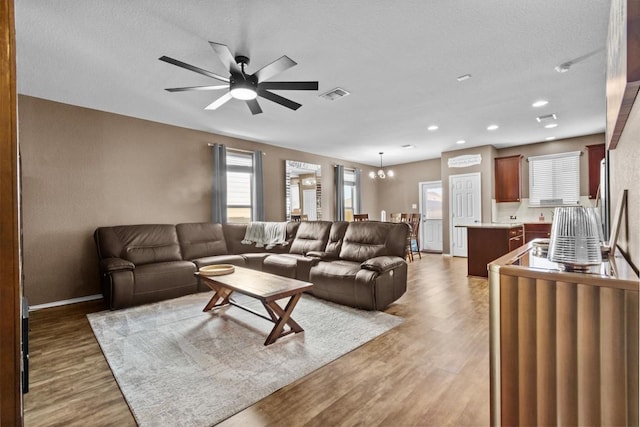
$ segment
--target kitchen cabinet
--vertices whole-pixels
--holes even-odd
[[[467,226],[467,234],[468,256],[467,260],[468,268],[468,275],[474,276],[487,277],[488,275],[487,265],[494,260],[523,245],[524,243],[523,229],[522,224],[483,224],[482,223]]]
[[[598,144],[594,145],[590,145],[586,146],[588,153],[588,195],[590,199],[594,199],[597,197],[597,193],[600,182],[600,165],[601,161],[605,156],[605,144]]]
[[[515,155],[513,156],[494,158],[495,198],[496,202],[520,202],[521,198],[521,176],[522,172],[521,163],[522,155]]]
[[[539,223],[524,223],[524,235],[525,243],[527,243],[534,239],[539,238],[550,238],[551,228],[552,223]]]

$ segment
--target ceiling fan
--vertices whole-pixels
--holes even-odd
[[[280,81],[268,82],[267,80],[298,64],[285,55],[251,74],[245,73],[245,66],[249,66],[249,58],[241,55],[233,56],[226,45],[213,42],[209,43],[224,66],[229,70],[230,76],[225,77],[203,69],[163,55],[159,60],[169,63],[226,83],[222,85],[199,86],[170,88],[165,89],[170,92],[219,90],[228,89],[226,93],[207,106],[206,110],[215,110],[233,98],[245,101],[253,115],[260,114],[262,110],[256,98],[259,96],[296,111],[302,105],[272,92],[270,90],[318,90],[318,81]]]

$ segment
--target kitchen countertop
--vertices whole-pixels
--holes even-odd
[[[523,223],[478,223],[463,225],[456,225],[456,227],[477,228],[487,228],[502,229],[506,229],[519,228],[523,226]]]

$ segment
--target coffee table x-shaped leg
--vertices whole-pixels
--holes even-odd
[[[230,298],[234,290],[226,287],[220,283],[212,281],[207,281],[208,286],[214,290],[214,294],[203,310],[205,312],[210,310],[228,305],[234,306],[244,310],[275,324],[264,343],[265,346],[271,344],[281,337],[294,333],[303,332],[303,328],[291,317],[291,315],[302,294],[302,291],[291,294],[284,308],[277,303],[278,299],[284,299],[284,297],[276,298],[263,298],[252,295],[261,301],[269,316],[269,317],[252,309],[237,303]],[[287,324],[289,329],[284,329]]]

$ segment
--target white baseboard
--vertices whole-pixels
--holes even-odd
[[[38,310],[66,305],[95,300],[102,299],[104,295],[100,294],[95,294],[97,295],[92,295],[76,298],[58,301],[48,303],[29,306],[29,312]]]

